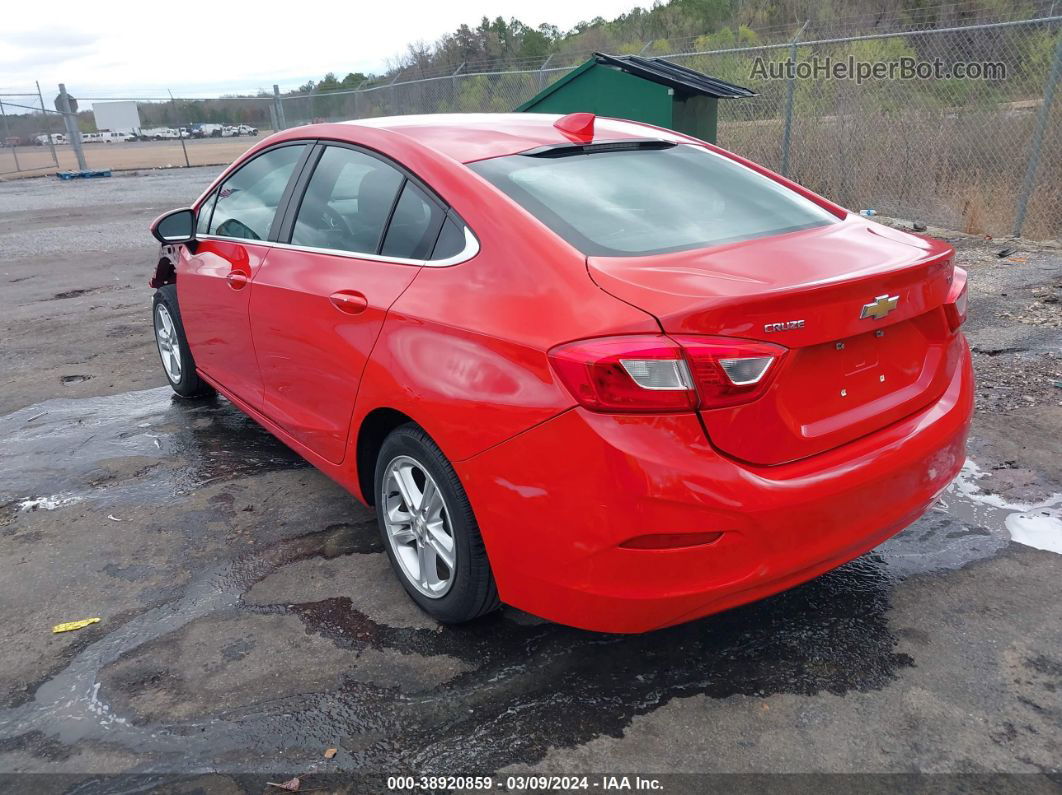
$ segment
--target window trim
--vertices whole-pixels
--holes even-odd
[[[311,153],[307,158],[297,179],[292,185],[292,195],[288,197],[282,222],[271,245],[282,249],[332,255],[378,262],[431,267],[448,267],[470,260],[480,252],[479,240],[469,226],[437,192],[410,170],[389,156],[364,146],[346,141],[327,139],[314,139]],[[372,157],[397,170],[404,178],[397,191],[376,247],[376,252],[355,252],[346,250],[310,247],[290,243],[295,221],[315,169],[328,146],[350,149]],[[462,250],[453,256],[443,259],[413,259],[385,256],[378,253],[386,238],[395,209],[407,180],[423,191],[428,200],[434,202],[441,211],[443,220],[436,233],[436,241],[447,219],[451,218],[460,225],[464,233],[465,244]]]
[[[449,258],[436,260],[418,259],[410,259],[334,249],[317,248],[273,241],[248,241],[243,239],[205,235],[197,235],[195,239],[248,243],[265,247],[343,257],[350,259],[363,260],[403,265],[430,267],[447,267],[459,264],[471,259],[478,254],[480,249],[479,242],[468,225],[461,222],[461,227],[464,233],[465,241],[464,249]]]

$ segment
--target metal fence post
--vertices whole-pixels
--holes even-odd
[[[275,116],[278,130],[282,130],[287,128],[283,106],[283,101],[281,97],[278,84],[274,84],[273,87]]]
[[[186,167],[190,167],[190,164],[184,136],[185,128],[181,126],[177,126],[182,149],[186,165]],[[171,89],[167,89],[174,109],[174,117],[177,118],[177,108],[175,100]],[[178,125],[180,125],[180,121],[178,118],[177,121]]]
[[[360,82],[355,89],[353,94],[354,100],[354,118],[362,118],[360,107],[362,89],[371,81],[367,79]]]
[[[0,120],[3,124],[3,132],[5,139],[8,139],[9,133],[6,114],[4,110],[2,99],[0,100]],[[15,168],[16,171],[21,171],[17,153],[17,141],[12,141],[12,153],[14,158]],[[4,143],[6,146],[7,141],[5,140]]]
[[[789,67],[792,71],[787,77],[786,93],[784,111],[784,124],[783,131],[780,174],[789,177],[790,154],[795,90],[795,74],[797,55],[797,43],[807,26],[809,21],[805,21],[790,43],[789,58]]]
[[[552,59],[555,53],[550,53],[548,56],[539,68],[537,77],[538,79],[538,90],[540,91],[544,88],[545,78],[545,70]]]
[[[65,84],[59,83],[59,110],[63,114],[69,139],[77,160],[79,169],[84,171],[88,168],[82,148],[81,138],[76,115],[71,108]]]
[[[49,119],[48,112],[46,108],[40,86],[39,81],[35,81],[42,114],[42,119],[45,123],[45,133],[54,163],[57,169],[59,166],[59,162],[52,137],[51,126]]]
[[[1044,90],[1043,101],[1038,115],[1025,176],[1019,194],[1013,230],[1014,237],[1020,237],[1024,223],[1029,198],[1035,187],[1036,173],[1038,169],[1043,141],[1051,111],[1057,85],[1062,75],[1062,33],[1060,33]]]

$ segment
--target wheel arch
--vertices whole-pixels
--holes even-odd
[[[371,506],[375,504],[374,484],[376,459],[386,437],[396,428],[409,423],[417,424],[415,420],[405,413],[390,407],[378,407],[369,412],[361,421],[358,431],[356,445],[356,474],[358,486],[363,500],[366,504]]]
[[[168,284],[176,283],[176,264],[179,256],[175,246],[163,245],[160,249],[156,266],[153,276],[148,283],[150,288],[158,288]]]

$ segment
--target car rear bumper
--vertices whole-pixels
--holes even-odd
[[[639,632],[679,623],[762,598],[801,583],[858,556],[902,530],[924,512],[962,467],[973,402],[973,378],[968,347],[964,340],[961,361],[941,398],[925,409],[868,436],[822,454],[781,466],[757,467],[738,462],[712,449],[695,414],[603,416],[575,408],[455,466],[473,503],[503,602],[551,620],[595,631]],[[644,534],[723,532],[718,541],[702,546],[663,550],[627,549],[620,543]]]

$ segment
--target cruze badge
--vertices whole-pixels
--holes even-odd
[[[769,333],[793,330],[802,328],[806,325],[804,319],[764,324],[764,329],[765,333]]]
[[[880,319],[886,316],[898,306],[899,296],[890,296],[886,294],[875,297],[873,301],[863,305],[860,316],[861,319],[869,318]]]

